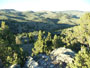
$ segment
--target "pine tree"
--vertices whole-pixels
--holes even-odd
[[[71,64],[68,64],[67,68],[90,68],[90,50],[86,50],[88,49],[84,47],[81,48],[82,50],[78,52],[78,53],[75,57],[75,58]]]
[[[12,33],[7,25],[6,26],[4,21],[2,21],[1,26],[0,35],[1,33],[2,39],[5,39],[3,40],[9,43],[6,45],[10,44],[11,45],[15,43],[15,37],[13,33]]]
[[[30,43],[34,42],[34,37],[32,33],[31,32],[27,35],[29,36],[29,41]]]
[[[52,48],[52,42],[51,33],[49,31],[48,34],[46,38],[44,43],[45,43],[44,47],[44,51],[47,55],[48,54],[51,52]]]
[[[38,38],[36,42],[34,44],[34,48],[32,48],[32,53],[33,51],[32,56],[36,55],[40,53],[43,53],[44,44],[42,43],[44,43],[42,37],[42,33],[43,32],[39,31]]]
[[[52,43],[55,49],[56,48],[59,46],[59,41],[60,41],[57,35],[54,35],[54,37],[52,41]]]
[[[2,24],[1,26],[0,30],[1,28],[0,33],[0,57],[2,60],[2,64],[3,62],[4,66],[7,66],[4,68],[9,68],[7,67],[13,64],[23,64],[24,60],[24,57],[25,55],[22,48],[21,49],[19,45],[18,47],[15,43],[15,37],[13,33],[9,30],[10,29],[6,27],[9,27],[5,25],[5,24],[4,22],[5,29]],[[13,46],[14,45],[16,46]]]
[[[45,42],[47,46],[51,45],[51,40],[52,42],[51,35],[51,34],[52,33],[48,32],[48,36],[46,37]]]

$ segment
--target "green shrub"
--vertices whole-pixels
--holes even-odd
[[[15,37],[11,31],[10,32],[9,28],[6,28],[2,27],[0,31],[0,59],[1,59],[3,64],[7,67],[10,65],[15,64],[19,64],[23,65],[25,60],[25,56],[26,56],[23,50],[20,46],[21,45],[16,45],[15,42]],[[5,23],[4,22],[4,24],[5,24]]]
[[[0,56],[2,60],[2,61],[7,68],[9,65],[15,64],[19,64],[23,65],[25,60],[25,54],[22,48],[21,49],[19,45],[15,45],[14,47],[8,46],[3,46],[5,45],[1,46],[0,47]]]
[[[90,50],[86,49],[88,48],[82,47],[81,49],[83,50],[79,51],[75,58],[71,64],[67,64],[69,65],[66,67],[71,68],[90,68]]]

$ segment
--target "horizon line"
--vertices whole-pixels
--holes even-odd
[[[90,12],[90,11],[78,10],[71,10],[73,9],[69,10],[24,10],[12,9],[14,8],[10,9],[12,8],[8,9],[6,8],[4,9],[0,9],[1,10],[12,10],[24,12],[31,11],[37,12],[42,11],[51,11],[55,12],[64,11],[77,11],[86,12]]]

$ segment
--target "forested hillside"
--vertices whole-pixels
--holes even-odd
[[[20,33],[33,31],[42,30],[52,32],[54,32],[58,30],[74,26],[74,25],[78,25],[77,21],[84,12],[78,11],[65,11],[67,12],[63,11],[59,12],[45,11],[40,11],[36,12],[32,11],[22,12],[11,9],[8,9],[4,10],[0,10],[0,18],[1,22],[3,19],[8,25],[13,32],[16,33]]]
[[[13,9],[2,9],[4,10],[0,10],[0,23],[1,27],[0,28],[0,68],[90,68],[90,29],[90,12],[76,11],[55,11],[57,12],[51,11],[36,11],[38,12],[31,11],[27,11],[23,12],[17,11]]]

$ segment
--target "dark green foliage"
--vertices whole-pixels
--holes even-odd
[[[52,45],[52,41],[51,34],[49,31],[48,34],[46,38],[45,39],[45,45],[47,45],[47,47],[51,46]]]
[[[34,37],[32,33],[27,34],[29,35],[29,39],[30,43],[33,43],[34,41]]]
[[[15,44],[15,37],[12,32],[10,32],[9,28],[5,28],[7,27],[4,28],[0,28],[1,29],[0,32],[0,59],[2,59],[3,64],[7,67],[10,65],[15,64],[19,64],[23,65],[23,64],[25,60],[25,56],[26,56],[23,50],[20,46]]]
[[[72,28],[66,29],[63,31],[62,32],[61,36],[62,35],[61,39],[62,37],[62,41],[66,44],[66,47],[72,48],[72,49],[77,51],[80,50],[81,46],[82,45],[89,46],[89,42],[90,32],[90,22],[89,24],[90,20],[89,18],[90,16],[89,17],[90,13],[86,13],[85,15],[81,17],[79,21],[80,25],[76,26]],[[88,18],[87,19],[87,17],[88,17]]]
[[[37,12],[32,11],[34,12],[31,11],[23,12],[19,12],[15,10],[16,11],[9,10],[9,12],[6,10],[0,10],[0,15],[1,13],[0,18],[0,20],[4,20],[8,23],[5,24],[8,24],[13,33],[19,34],[17,33],[22,33],[26,32],[26,33],[34,31],[41,30],[49,32],[53,32],[57,30],[66,28],[71,27],[74,25],[79,24],[75,21],[79,20],[77,18],[73,17],[73,15],[79,18],[80,16],[83,12],[76,11],[71,13],[71,11],[65,12],[61,11],[59,12],[45,11],[41,12],[43,11]],[[3,18],[4,17],[6,18]]]
[[[52,41],[52,42],[54,49],[60,47],[60,41],[59,36],[55,35],[54,36],[54,37]]]
[[[36,42],[34,44],[34,48],[32,50],[33,54],[32,52],[32,56],[36,55],[40,53],[43,53],[44,43],[42,37],[42,33],[43,32],[39,31],[38,38]]]
[[[44,42],[45,46],[44,51],[47,55],[48,54],[52,51],[53,48],[52,47],[52,42],[51,33],[49,31],[48,34]]]
[[[90,66],[90,50],[86,49],[88,48],[83,47],[82,46],[81,51],[79,51],[72,63],[68,65],[68,68],[89,68]]]
[[[0,33],[0,38],[7,42],[7,46],[9,43],[11,45],[15,44],[15,37],[11,31],[10,31],[8,26],[6,25],[5,24],[5,22],[2,22],[2,24],[4,23],[4,25],[2,25],[1,24]]]
[[[90,47],[90,13],[87,13],[83,15],[80,19],[79,18],[80,15],[77,15],[70,12],[50,12],[22,12],[14,11],[12,12],[7,12],[9,14],[5,14],[7,13],[5,12],[0,12],[1,15],[0,16],[1,17],[0,20],[7,20],[5,21],[8,23],[4,24],[6,23],[3,21],[2,21],[0,31],[0,59],[2,59],[3,63],[7,66],[11,65],[12,64],[19,64],[23,65],[26,56],[20,44],[24,44],[30,45],[28,44],[32,45],[32,51],[32,56],[37,55],[40,53],[43,53],[50,54],[50,52],[54,49],[64,46],[73,50],[77,52],[79,52],[76,56],[74,61],[73,63],[69,65],[69,67],[74,68],[74,67],[78,68],[82,68],[84,67],[88,68],[90,64],[89,65],[90,57],[90,53],[85,47],[83,51],[80,51],[78,50],[80,50],[82,45],[86,46],[87,48]],[[18,34],[14,36],[13,33]],[[7,24],[11,27],[8,27],[6,24]],[[33,44],[34,44],[34,48],[33,48]],[[39,31],[39,30],[43,30],[41,31]],[[2,18],[5,17],[4,19]],[[77,20],[79,19],[79,21]],[[16,37],[16,41],[15,39]],[[78,26],[75,26],[76,25]]]
[[[2,45],[0,45],[0,57],[2,60],[3,64],[7,67],[10,65],[15,64],[19,64],[23,65],[25,60],[25,56],[26,56],[24,53],[22,47],[21,49],[19,45],[16,45],[13,47],[9,45],[8,46]]]
[[[33,51],[32,56],[35,55],[39,54],[40,53],[46,53],[47,55],[51,53],[50,52],[54,49],[62,46],[61,43],[60,36],[55,35],[52,40],[51,33],[49,31],[47,35],[43,35],[46,33],[44,32],[39,31],[38,38],[34,44],[34,48],[32,48],[32,53]]]

